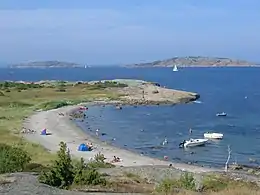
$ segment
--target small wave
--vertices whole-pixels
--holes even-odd
[[[161,146],[144,146],[142,147],[136,147],[134,148],[138,150],[149,149],[153,149],[151,150],[158,149],[162,149],[165,147]]]
[[[194,103],[201,104],[202,102],[197,100],[195,101],[192,102]]]

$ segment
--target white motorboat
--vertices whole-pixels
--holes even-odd
[[[192,147],[205,145],[207,143],[208,139],[192,139],[188,140],[184,140],[181,144],[180,142],[179,146],[188,147]]]
[[[207,132],[205,133],[204,134],[204,138],[211,139],[223,139],[223,136],[225,136],[221,133]]]
[[[221,113],[217,113],[216,116],[221,116],[224,117],[222,116],[227,116],[227,113],[223,112]]]

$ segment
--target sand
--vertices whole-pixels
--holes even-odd
[[[156,165],[162,165],[169,166],[171,163],[173,167],[185,171],[194,172],[202,172],[221,171],[216,169],[196,166],[166,161],[152,158],[123,149],[112,146],[105,143],[100,140],[89,135],[84,132],[70,119],[69,114],[80,106],[69,106],[53,110],[37,112],[26,120],[24,127],[32,129],[37,132],[33,134],[26,134],[25,138],[32,142],[40,144],[51,152],[56,152],[59,148],[59,143],[62,141],[66,143],[70,150],[72,156],[78,158],[83,157],[87,161],[94,157],[97,153],[101,152],[106,157],[108,162],[112,160],[114,155],[115,156],[119,157],[123,160],[121,162],[113,163],[117,166],[122,166],[129,167],[133,166]],[[94,146],[93,151],[82,152],[77,150],[79,145],[88,142],[92,142]],[[45,128],[52,135],[40,135],[41,130]],[[64,113],[64,116],[59,115],[59,113]]]

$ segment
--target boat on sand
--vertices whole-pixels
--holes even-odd
[[[207,143],[208,139],[188,139],[190,140],[185,140],[179,144],[179,147],[192,147],[205,145]]]
[[[209,139],[223,139],[223,136],[225,136],[221,133],[207,132],[205,133],[204,134],[204,138]]]

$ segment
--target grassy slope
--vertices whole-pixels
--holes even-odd
[[[83,84],[81,85],[77,85],[73,87],[72,85],[66,86],[62,86],[67,90],[64,92],[59,92],[60,86],[51,87],[35,88],[29,88],[25,90],[20,90],[19,87],[12,87],[4,88],[0,89],[2,95],[0,97],[0,143],[15,144],[19,144],[28,151],[31,155],[34,162],[38,163],[45,164],[49,163],[53,158],[54,160],[54,155],[49,153],[42,147],[38,145],[28,142],[23,139],[19,133],[22,127],[23,120],[32,113],[36,110],[40,108],[49,109],[54,108],[61,102],[65,100],[69,100],[73,105],[82,101],[87,101],[99,98],[108,98],[112,99],[118,97],[118,95],[111,92],[109,92],[102,87],[98,86],[93,87],[88,85]]]

